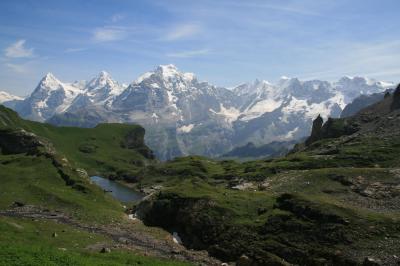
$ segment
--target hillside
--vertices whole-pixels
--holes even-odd
[[[191,264],[171,259],[172,250],[177,250],[167,232],[155,229],[148,229],[140,223],[129,221],[125,207],[91,182],[88,176],[93,174],[111,177],[119,177],[129,182],[136,182],[137,175],[152,158],[152,152],[143,144],[144,129],[134,125],[99,125],[93,129],[70,128],[59,128],[49,125],[20,119],[14,111],[0,105],[0,228],[2,235],[0,242],[0,265],[185,265]],[[183,250],[175,258],[183,261],[197,261],[201,256]],[[157,246],[157,249],[148,249],[149,246]],[[101,254],[100,250],[106,250],[106,254]],[[110,248],[113,253],[107,253]]]

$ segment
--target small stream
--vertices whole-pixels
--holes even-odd
[[[92,176],[90,179],[96,184],[100,187],[107,192],[109,192],[113,197],[122,202],[127,203],[133,202],[141,199],[145,196],[143,194],[115,181],[105,178],[97,176]]]

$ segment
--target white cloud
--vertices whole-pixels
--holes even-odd
[[[124,19],[126,17],[122,14],[117,14],[119,13],[115,14],[111,17],[111,22],[115,23],[119,21]]]
[[[308,16],[321,16],[321,14],[313,10],[312,8],[310,9],[311,4],[302,4],[294,5],[294,3],[290,4],[291,5],[285,4],[277,4],[279,5],[273,4],[263,3],[243,2],[234,2],[229,4],[235,5],[242,8],[251,8],[262,9],[266,9],[283,12],[291,13]]]
[[[72,53],[79,52],[87,50],[87,48],[68,48],[63,52],[68,53]]]
[[[29,69],[27,65],[25,64],[19,64],[7,63],[4,65],[14,72],[18,73],[22,74],[20,73],[25,73],[29,72]]]
[[[170,53],[167,54],[168,57],[183,58],[188,58],[197,56],[204,55],[208,54],[210,51],[209,49],[203,49],[201,50],[183,51],[180,52]]]
[[[32,57],[33,55],[33,48],[27,48],[24,46],[26,41],[26,40],[21,39],[11,45],[5,49],[5,56],[9,58],[25,58]]]
[[[98,28],[94,30],[93,35],[93,40],[100,42],[108,42],[120,40],[125,38],[127,34],[125,29],[121,27],[101,27],[103,28]]]
[[[167,34],[164,39],[170,41],[178,40],[187,38],[192,37],[197,34],[201,31],[201,27],[199,25],[195,24],[184,24],[175,27],[170,30]]]
[[[400,68],[397,66],[400,59],[398,52],[400,49],[400,41],[396,40],[394,41],[382,41],[371,43],[353,43],[349,42],[328,44],[321,47],[311,47],[312,50],[304,50],[303,53],[310,54],[314,53],[314,58],[319,58],[314,63],[310,62],[306,67],[306,71],[299,76],[303,79],[311,79],[315,78],[334,79],[338,77],[346,75],[358,76],[367,76],[382,79],[388,79],[399,74]],[[326,53],[329,49],[330,53]]]

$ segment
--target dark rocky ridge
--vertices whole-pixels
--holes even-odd
[[[267,158],[283,156],[298,142],[302,141],[292,140],[290,141],[275,141],[261,146],[257,146],[250,142],[244,146],[237,147],[225,154],[220,157],[225,158]]]
[[[376,93],[369,95],[362,95],[357,98],[356,98],[344,108],[340,116],[342,118],[344,118],[352,116],[359,112],[361,110],[380,101],[386,97],[393,93],[394,89],[389,89],[385,92],[380,93]]]
[[[388,94],[380,101],[359,111],[356,115],[346,118],[335,119],[329,118],[321,127],[322,119],[319,117],[314,120],[311,136],[306,140],[305,145],[309,146],[313,143],[323,139],[336,138],[357,133],[362,135],[371,134],[383,136],[387,134],[391,135],[399,133],[399,130],[395,122],[400,113],[400,84],[393,94]]]

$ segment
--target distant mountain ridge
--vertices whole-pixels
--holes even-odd
[[[384,99],[385,95],[388,95],[388,93],[392,93],[394,91],[393,89],[389,89],[384,92],[375,93],[367,95],[360,95],[360,96],[356,98],[344,108],[340,116],[341,118],[348,117],[354,115],[361,110],[366,107],[376,103]]]
[[[301,140],[279,141],[274,141],[270,143],[259,146],[255,146],[254,144],[250,142],[243,146],[237,147],[226,153],[221,156],[221,158],[226,159],[233,159],[250,160],[264,158],[270,158],[282,156],[286,155],[294,146],[298,142],[302,142],[302,138]]]
[[[70,125],[84,127],[92,127],[101,122],[137,123],[147,128],[146,142],[161,160],[178,156],[192,154],[211,156],[219,156],[238,146],[251,142],[258,146],[275,141],[287,141],[300,138],[309,134],[312,121],[319,113],[323,117],[338,117],[346,105],[359,95],[382,92],[394,84],[358,77],[345,77],[336,82],[330,82],[317,80],[303,81],[296,78],[283,78],[276,84],[258,80],[240,85],[231,90],[198,80],[194,74],[179,71],[174,65],[162,65],[151,71],[143,74],[126,87],[113,80],[108,73],[103,71],[89,82],[84,81],[72,83],[61,82],[50,73],[45,76],[31,95],[18,103],[13,107],[22,117],[39,121],[45,121],[57,125]]]
[[[24,98],[14,95],[13,95],[9,93],[4,91],[0,91],[0,103],[2,103],[10,101],[18,100],[22,100]]]

